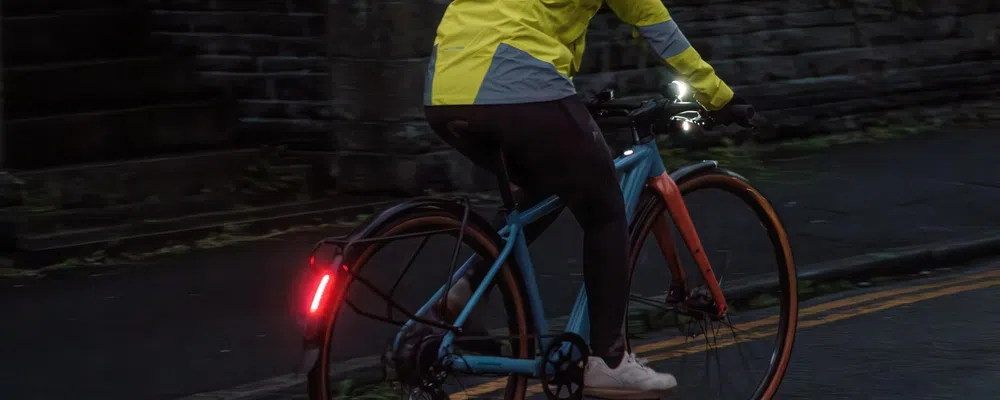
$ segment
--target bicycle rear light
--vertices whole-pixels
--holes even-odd
[[[328,285],[331,279],[331,274],[328,273],[323,275],[313,294],[312,301],[309,309],[310,313],[314,313],[318,310],[320,306]]]
[[[305,305],[308,311],[309,317],[324,313],[326,305],[331,299],[335,299],[338,296],[331,296],[332,292],[338,288],[338,282],[342,276],[334,265],[340,262],[340,257],[334,256],[332,261],[318,261],[316,253],[309,258],[309,274],[310,278],[306,286],[305,299]],[[342,265],[343,271],[348,271],[347,265]]]

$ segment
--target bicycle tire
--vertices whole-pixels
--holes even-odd
[[[371,238],[420,232],[427,232],[462,227],[464,207],[454,202],[443,200],[418,205],[405,210],[387,214],[370,220],[378,226],[366,226],[358,229],[364,236],[353,236],[357,239]],[[518,358],[532,359],[535,355],[535,331],[523,279],[512,257],[497,274],[495,282],[500,291],[507,316],[509,334],[518,340],[511,340],[512,352]],[[311,400],[329,400],[334,392],[329,375],[333,345],[333,336],[338,314],[348,307],[343,307],[332,313],[333,317],[325,327],[324,337],[319,356],[307,375],[307,390]],[[481,256],[487,256],[494,261],[502,249],[505,242],[487,222],[477,215],[470,213],[464,229],[463,242]],[[375,242],[363,245],[354,245],[344,258],[360,272],[366,264],[385,244]],[[508,379],[503,398],[511,400],[525,400],[529,377],[511,374]]]
[[[723,191],[737,197],[754,212],[761,224],[765,229],[772,244],[779,271],[780,309],[778,344],[766,374],[750,399],[770,399],[774,397],[787,370],[795,340],[798,318],[797,276],[795,266],[786,232],[773,207],[768,200],[740,176],[724,169],[717,168],[682,178],[677,182],[681,195],[685,196],[700,190],[714,189]],[[656,216],[669,215],[665,202],[659,194],[647,188],[641,195],[635,219],[630,229],[630,283],[641,250],[652,229]]]

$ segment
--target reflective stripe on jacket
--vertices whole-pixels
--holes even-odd
[[[448,7],[439,25],[427,74],[424,98],[425,105],[508,104],[554,100],[573,95],[576,91],[570,78],[579,70],[585,46],[585,34],[590,21],[604,3],[623,21],[635,27],[650,46],[693,90],[696,100],[709,110],[718,110],[732,98],[733,92],[716,74],[713,68],[705,62],[679,29],[660,0],[454,0]]]

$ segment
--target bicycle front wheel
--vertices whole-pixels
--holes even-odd
[[[447,200],[429,200],[413,205],[396,207],[372,219],[371,225],[362,228],[353,236],[362,241],[352,245],[344,260],[355,269],[355,274],[366,278],[384,290],[391,287],[396,290],[395,300],[414,312],[444,280],[449,271],[453,252],[458,247],[457,268],[473,254],[493,264],[505,243],[485,220],[470,211],[466,216],[463,206]],[[398,329],[363,318],[351,307],[341,306],[329,325],[318,358],[308,374],[309,398],[313,400],[357,397],[360,393],[344,393],[344,379],[338,371],[346,361],[355,358],[362,347],[394,336]],[[523,280],[518,269],[511,259],[501,269],[494,280],[497,290],[491,290],[492,295],[502,297],[501,301],[487,301],[500,306],[492,314],[490,333],[510,337],[505,357],[532,359],[535,354],[533,325]],[[528,376],[509,375],[505,385],[495,385],[487,397],[525,400]],[[355,307],[373,309],[377,311],[361,310],[375,314],[386,307],[384,301],[374,298],[365,286],[355,281],[347,289],[347,298],[354,301]],[[405,235],[416,235],[427,232],[447,232],[435,235],[389,242],[363,240]],[[381,383],[380,393],[384,396],[386,391],[403,389],[397,382]],[[384,271],[388,269],[400,269],[403,264],[412,265],[416,271]],[[429,393],[415,398],[440,398],[444,393]],[[398,393],[408,399],[408,387]],[[462,382],[458,381],[455,389],[461,394]],[[430,283],[430,274],[439,274],[437,279]],[[398,276],[417,279],[402,281]],[[442,387],[442,392],[453,391],[446,387]],[[420,285],[429,291],[418,291]],[[372,306],[373,302],[383,306]]]
[[[789,363],[796,332],[798,309],[796,272],[786,233],[772,205],[742,177],[721,169],[714,169],[680,179],[678,187],[691,213],[705,252],[725,295],[730,310],[722,319],[697,310],[691,304],[714,306],[701,275],[681,237],[675,230],[665,202],[657,192],[648,190],[642,195],[631,231],[631,292],[627,330],[630,348],[658,369],[675,374],[679,381],[678,399],[770,399],[774,397]],[[748,291],[751,282],[775,283],[764,291]],[[699,218],[698,205],[704,205],[706,218]],[[719,235],[736,233],[735,237],[720,241]],[[721,371],[726,365],[733,365],[736,371]],[[736,211],[735,215],[721,215],[726,211]],[[743,259],[732,259],[742,253]]]

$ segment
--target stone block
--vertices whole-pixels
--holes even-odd
[[[420,195],[426,190],[449,191],[454,189],[452,170],[453,159],[462,156],[453,150],[445,150],[428,153],[400,156],[395,157],[395,185],[396,189],[408,195]]]
[[[403,122],[387,124],[384,128],[384,134],[386,142],[388,146],[388,151],[394,154],[420,154],[440,150],[448,147],[425,121],[414,121],[412,122]]]
[[[389,192],[396,191],[398,169],[396,160],[390,155],[375,153],[347,152],[340,152],[337,159],[335,170],[338,190],[346,193],[369,192]]]
[[[498,189],[496,178],[494,174],[476,165],[467,158],[454,151],[449,158],[450,163],[451,181],[455,190],[464,191],[473,191],[496,190]]]
[[[605,89],[614,89],[619,96],[647,93],[665,93],[674,77],[674,73],[668,68],[646,68],[640,69],[579,75],[574,80],[578,93],[588,96],[593,96]]]
[[[153,29],[159,31],[208,33],[213,32],[237,34],[268,34],[278,36],[301,37],[313,37],[322,35],[326,30],[326,16],[322,13],[305,13],[271,12],[257,10],[251,11],[197,11],[153,10],[152,15]]]
[[[604,41],[600,42],[587,44],[579,73],[584,74],[644,68],[664,65],[663,61],[649,49],[641,45],[624,41],[616,42]]]
[[[332,96],[336,114],[343,115],[348,118],[369,121],[387,121],[417,119],[423,119],[423,89],[428,59],[385,60],[333,58],[331,62],[332,86],[333,91]]]
[[[959,24],[959,18],[954,16],[945,16],[929,19],[918,19],[910,17],[901,17],[895,21],[877,22],[862,22],[857,25],[860,35],[861,44],[870,46],[897,45],[916,41],[942,39],[958,37],[960,33]]]
[[[752,56],[768,55],[797,54],[806,52],[858,46],[853,30],[843,27],[813,27],[811,28],[795,28],[756,32],[743,35],[735,35],[729,36],[689,38],[695,48],[708,60],[720,60]]]
[[[407,155],[422,154],[448,148],[430,128],[424,121],[408,121],[388,123],[378,122],[337,121],[336,129],[339,148],[349,151],[377,152],[386,154]]]
[[[197,103],[151,106],[99,112],[53,115],[47,117],[5,121],[4,133],[7,146],[11,149],[31,149],[31,151],[14,151],[7,154],[8,167],[16,169],[42,168],[77,163],[127,159],[161,154],[180,150],[215,148],[230,144],[232,138],[227,119],[211,101]]]
[[[718,76],[731,85],[745,85],[803,78],[815,76],[814,68],[805,57],[798,56],[783,56],[753,57],[719,61],[712,63]]]
[[[841,6],[830,0],[768,1],[709,3],[697,0],[683,0],[671,2],[667,4],[668,9],[674,18],[683,29],[686,21],[714,21],[731,18],[750,16],[783,15],[788,13],[838,9],[845,9],[847,6]]]
[[[208,85],[225,89],[232,96],[239,99],[264,99],[316,101],[329,99],[329,75],[324,73],[304,73],[290,72],[256,73],[212,72],[201,72],[200,75],[203,81]]]
[[[249,55],[223,55],[204,54],[195,56],[195,68],[199,71],[236,72],[253,72],[257,71],[257,62],[256,57]]]
[[[90,10],[86,12],[72,12],[58,13],[43,7],[40,14],[22,18],[8,16],[3,22],[3,30],[8,39],[3,45],[4,67],[86,59],[95,59],[119,57],[125,54],[136,54],[145,50],[149,43],[145,35],[126,34],[122,32],[140,31],[144,29],[133,15],[115,8],[103,10]],[[8,8],[8,2],[3,2],[4,9]]]
[[[845,9],[826,10],[797,12],[774,15],[752,15],[729,18],[722,20],[682,21],[678,24],[688,38],[711,37],[725,35],[736,35],[754,32],[794,28],[803,28],[833,26],[842,27],[849,29],[855,20],[853,11]]]
[[[792,56],[772,56],[740,58],[713,62],[718,75],[732,85],[748,85],[805,78],[841,75],[856,75],[871,80],[877,80],[889,70],[894,69],[951,64],[963,61],[983,61],[997,59],[1000,54],[996,48],[989,43],[981,40],[967,39],[946,39],[886,46],[846,48],[804,53]]]
[[[324,2],[313,0],[146,0],[147,6],[152,9],[170,10],[215,11],[244,11],[267,12],[325,12]]]
[[[399,58],[426,57],[430,55],[438,23],[448,4],[430,0],[342,0],[329,2],[328,41],[329,55],[336,57],[384,58]]]
[[[329,101],[305,101],[283,100],[246,99],[238,101],[239,108],[241,116],[249,118],[278,118],[301,119],[330,120],[333,119],[332,106]]]
[[[811,78],[739,87],[735,89],[750,99],[760,110],[778,110],[863,100],[872,103],[867,107],[874,111],[902,101],[910,101],[907,96],[917,96],[912,93],[928,93],[938,99],[964,96],[983,87],[995,87],[1000,80],[1000,65],[990,61],[980,61],[936,66],[889,70],[876,81],[858,76],[844,75],[819,78]]]
[[[940,113],[952,114],[951,105],[961,110],[961,104],[980,101],[993,96],[1000,87],[995,84],[961,92],[941,90],[932,90],[912,92],[904,92],[882,96],[857,98],[831,103],[803,106],[763,112],[777,130],[777,137],[788,138],[814,134],[826,134],[846,131],[877,122],[892,119],[895,112],[897,119],[899,113],[908,113],[925,108],[937,109],[936,113],[919,113],[921,118],[927,120],[941,119]]]
[[[196,54],[294,56],[302,57],[317,56],[322,56],[324,50],[323,37],[308,38],[304,37],[284,37],[262,34],[199,33],[171,32],[153,32],[152,36],[155,41],[163,43],[181,51]]]
[[[384,133],[385,127],[385,123],[373,122],[345,121],[337,121],[335,124],[337,147],[345,151],[354,152],[371,152],[383,154],[389,154],[387,141]]]
[[[337,125],[331,121],[307,119],[273,118],[241,118],[237,128],[240,137],[244,143],[257,145],[264,144],[276,144],[285,145],[293,149],[321,151],[338,150],[338,139],[335,135]]]
[[[962,16],[958,21],[958,37],[971,38],[984,41],[989,42],[995,47],[1000,47],[996,43],[996,37],[1000,29],[1000,12],[992,12],[990,13],[977,14]]]
[[[853,12],[859,22],[884,21],[890,21],[895,19],[898,15],[896,7],[897,0],[852,0]]]
[[[493,174],[477,166],[458,152],[450,148],[423,154],[408,155],[396,157],[396,177],[395,186],[397,190],[407,195],[422,195],[428,190],[441,192],[450,191],[473,191],[490,190],[496,188],[496,179]]]
[[[262,72],[287,72],[292,71],[299,72],[322,73],[328,73],[329,69],[329,60],[325,57],[301,57],[263,56],[256,59],[258,70]]]
[[[897,10],[904,12],[927,16],[954,15],[962,15],[1000,11],[1000,3],[995,1],[983,0],[908,0],[903,4],[908,4],[908,7],[901,7]]]

